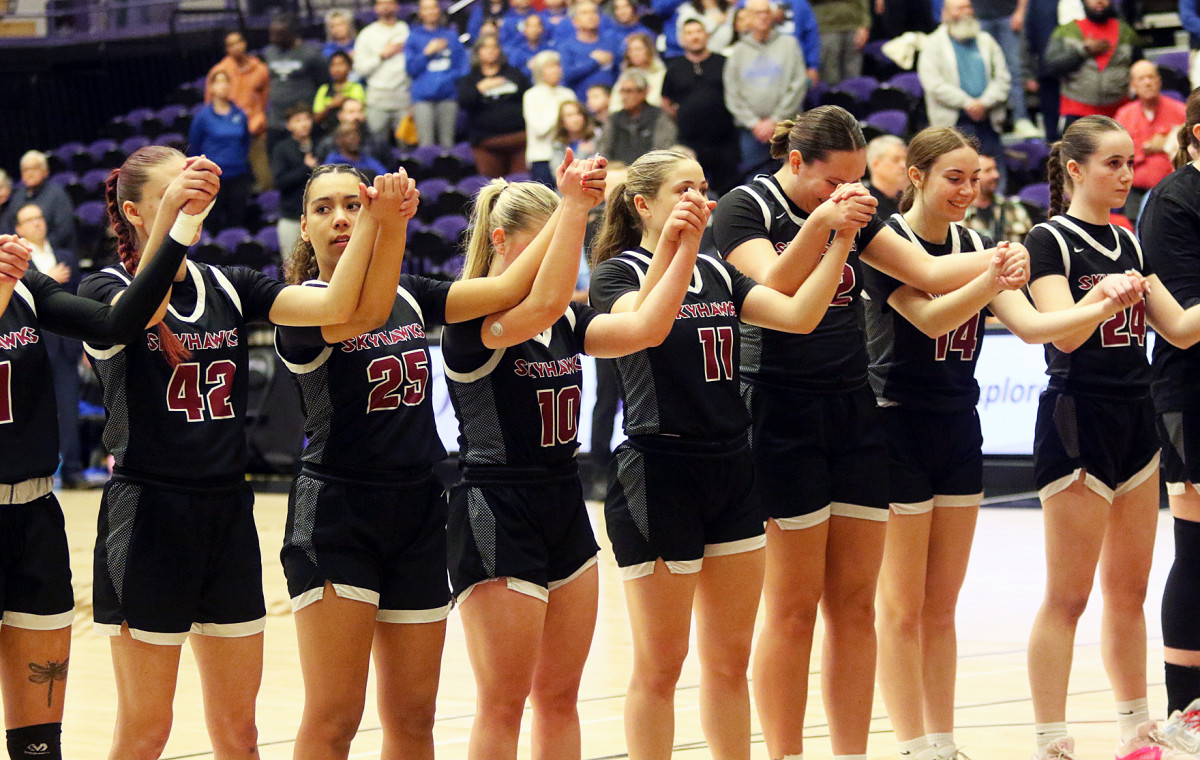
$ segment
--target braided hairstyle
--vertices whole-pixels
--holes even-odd
[[[311,242],[300,237],[286,258],[284,267],[285,281],[294,285],[319,278],[319,269],[317,257]],[[318,177],[334,174],[349,174],[354,176],[365,185],[370,186],[370,182],[362,172],[348,164],[324,164],[315,168],[310,175],[304,189],[302,203],[302,220],[307,214],[307,207],[311,187]]]
[[[139,246],[135,228],[126,216],[122,208],[126,201],[137,203],[141,201],[145,185],[150,179],[150,173],[153,168],[171,160],[185,158],[180,151],[167,146],[151,145],[139,149],[129,156],[119,169],[112,169],[106,182],[105,191],[108,218],[117,240],[117,253],[120,261],[131,275],[136,273],[142,254]],[[156,326],[162,353],[172,368],[192,355],[162,319]]]
[[[1185,122],[1181,129],[1178,139],[1179,147],[1173,162],[1176,169],[1194,160],[1190,150],[1200,151],[1200,143],[1194,133],[1194,129],[1200,122],[1200,87],[1190,93],[1186,103]]]
[[[1048,180],[1050,188],[1050,201],[1049,216],[1053,217],[1066,211],[1067,202],[1064,197],[1072,190],[1070,177],[1066,168],[1067,163],[1072,160],[1082,163],[1098,149],[1097,141],[1101,134],[1111,131],[1124,131],[1123,127],[1112,118],[1105,116],[1086,116],[1074,122],[1064,133],[1061,139],[1051,147],[1048,166]]]

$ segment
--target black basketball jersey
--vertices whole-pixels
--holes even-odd
[[[671,330],[662,344],[616,359],[621,390],[625,405],[624,428],[627,435],[666,435],[704,441],[725,441],[743,434],[751,422],[740,393],[739,357],[741,353],[738,315],[748,293],[756,284],[727,262],[702,254],[694,267],[692,280]],[[645,249],[628,250],[600,264],[591,274],[590,299],[599,310],[608,312],[623,294],[639,290],[652,258]]]
[[[867,383],[867,357],[860,298],[864,269],[858,255],[886,225],[875,216],[858,234],[844,268],[842,280],[823,319],[809,335],[799,335],[742,324],[743,347],[741,365],[746,380],[816,392],[841,392]],[[714,240],[723,258],[748,239],[767,239],[781,254],[809,216],[790,200],[774,176],[759,175],[751,182],[734,189],[719,201],[713,220]]]
[[[143,475],[170,481],[199,482],[240,480],[244,475],[246,456],[244,417],[247,400],[248,349],[244,338],[246,322],[266,319],[276,296],[286,286],[250,269],[215,267],[187,261],[185,279],[174,284],[165,322],[192,355],[173,368],[162,353],[157,328],[145,330],[139,340],[128,345],[84,345],[103,388],[106,417],[103,443],[115,458],[116,466],[134,476]],[[108,304],[131,280],[122,266],[113,266],[86,278],[79,292]]]
[[[307,417],[305,429],[307,440],[302,461],[349,476],[364,471],[393,475],[397,470],[430,466],[447,456],[437,433],[429,385],[432,371],[425,327],[444,324],[446,297],[451,284],[402,274],[390,316],[379,329],[327,346],[319,328],[277,327],[275,348],[295,378]],[[314,281],[305,285],[325,287],[327,283]]]
[[[973,408],[979,400],[979,386],[974,376],[984,336],[984,311],[979,312],[947,334],[931,339],[891,307],[887,300],[903,283],[871,267],[865,267],[865,308],[871,387],[881,403],[906,405],[918,408],[948,411]],[[992,246],[990,240],[958,224],[951,224],[947,240],[939,245],[918,237],[900,214],[894,214],[887,222],[888,226],[933,256],[949,255],[965,251],[982,251]]]
[[[562,317],[540,334],[519,345],[492,350],[483,345],[481,331],[484,318],[447,326],[443,331],[442,348],[449,394],[460,425],[459,445],[461,465],[555,466],[572,460],[576,453],[579,414],[582,402],[582,361],[586,329],[597,312],[585,304],[572,303]]]
[[[1146,260],[1162,282],[1185,309],[1200,302],[1200,208],[1196,205],[1200,194],[1200,172],[1189,163],[1162,180],[1155,188],[1137,224]],[[1154,347],[1152,392],[1158,412],[1200,410],[1200,347],[1180,349],[1163,340],[1157,340]]]
[[[49,358],[38,322],[35,290],[53,280],[39,272],[28,272],[16,285],[7,308],[0,317],[0,452],[0,484],[14,484],[29,479],[53,475],[59,464],[59,446],[56,405],[51,380]]]
[[[1112,225],[1094,225],[1062,214],[1034,227],[1025,240],[1031,259],[1031,282],[1047,275],[1062,275],[1067,278],[1073,299],[1078,302],[1105,277],[1131,269],[1148,276],[1152,270],[1144,263],[1140,245],[1132,233]],[[1111,396],[1144,396],[1148,391],[1150,372],[1145,350],[1146,320],[1145,305],[1142,301],[1108,319],[1097,328],[1084,344],[1071,353],[1064,353],[1049,343],[1045,346],[1047,372],[1051,377],[1051,385],[1083,393],[1089,392]]]

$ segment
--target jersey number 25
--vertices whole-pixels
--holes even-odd
[[[407,406],[418,406],[423,400],[430,375],[427,356],[424,350],[416,349],[403,353],[400,357],[386,356],[375,359],[367,366],[367,379],[373,385],[369,394],[367,413],[398,409],[401,403]]]

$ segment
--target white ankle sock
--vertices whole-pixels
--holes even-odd
[[[790,755],[786,755],[780,760],[804,760],[803,752],[798,754]]]
[[[1067,737],[1067,726],[1065,722],[1057,722],[1053,723],[1039,723],[1035,724],[1035,736],[1038,755],[1044,754],[1046,749],[1053,741]]]
[[[941,759],[953,757],[957,749],[952,731],[943,733],[929,733],[926,738],[927,738],[936,751],[935,757]]]
[[[936,756],[934,747],[927,736],[922,736],[915,739],[898,742],[900,757],[909,760],[934,760]]]
[[[832,760],[867,760],[867,754],[855,754],[853,755],[834,755]]]
[[[1137,729],[1139,725],[1149,720],[1148,703],[1146,697],[1117,703],[1116,702],[1117,719],[1120,736],[1120,742],[1124,744],[1134,738],[1137,734]]]

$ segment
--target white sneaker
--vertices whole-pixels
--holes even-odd
[[[1023,138],[1030,138],[1043,136],[1043,131],[1036,127],[1030,119],[1029,118],[1019,119],[1014,122],[1012,133]]]
[[[1074,753],[1074,740],[1069,737],[1056,740],[1050,743],[1042,753],[1035,755],[1033,760],[1079,760]]]
[[[1116,754],[1116,760],[1197,760],[1197,755],[1174,747],[1167,740],[1155,721],[1147,721],[1138,726],[1137,735],[1132,739],[1119,747]]]
[[[1196,699],[1182,711],[1176,711],[1168,720],[1163,729],[1163,734],[1167,741],[1172,747],[1194,754],[1200,754],[1200,699]]]
[[[956,747],[950,754],[942,754],[939,752],[937,756],[938,760],[972,760],[969,756],[959,748]]]

